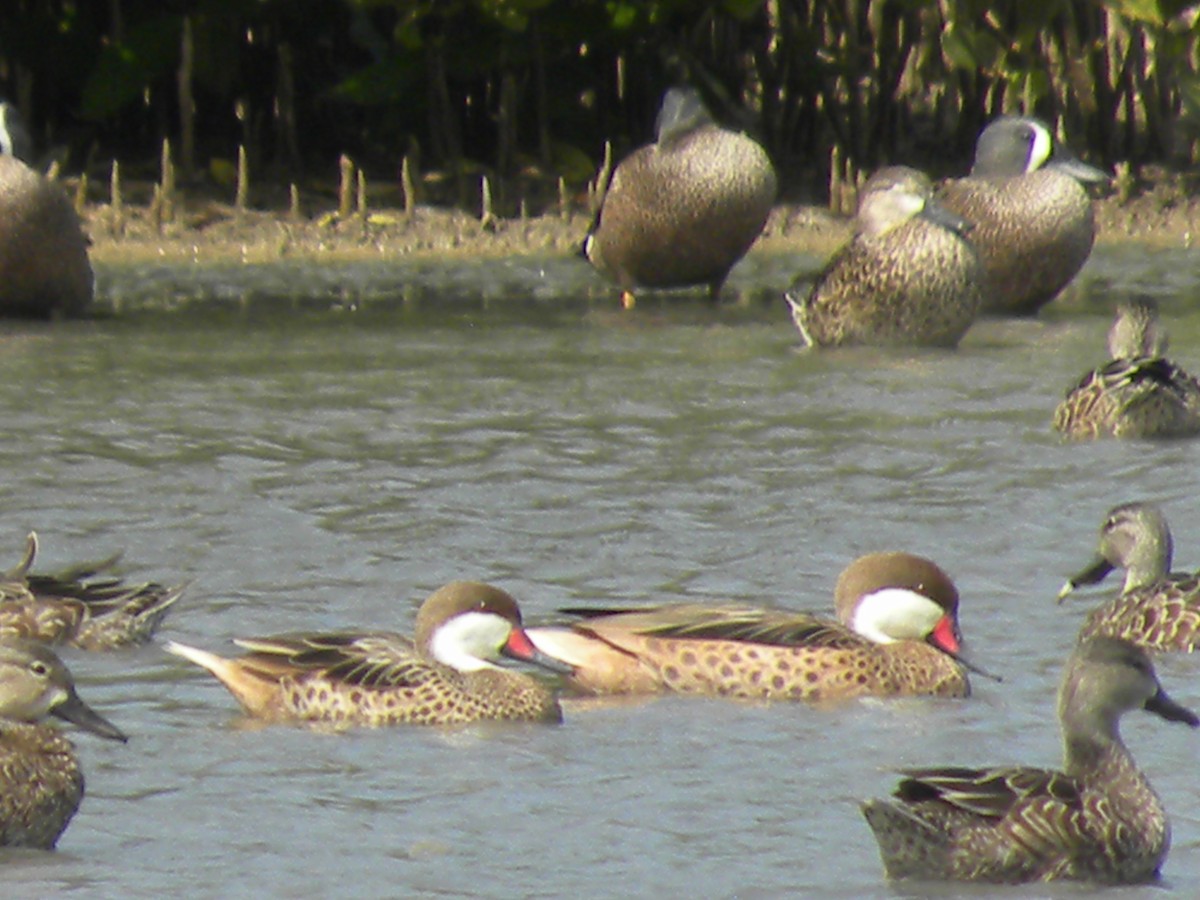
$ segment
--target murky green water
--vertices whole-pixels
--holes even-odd
[[[162,633],[220,651],[231,635],[353,625],[409,629],[415,604],[440,583],[461,577],[491,580],[515,593],[534,622],[567,604],[714,599],[828,608],[837,571],[859,552],[898,547],[934,557],[958,580],[973,657],[1006,677],[964,702],[857,703],[830,711],[677,698],[568,710],[566,725],[314,734],[300,728],[248,728],[217,683],[154,647],[107,657],[67,654],[88,700],[133,737],[124,748],[78,735],[90,793],[56,853],[7,853],[4,879],[14,897],[71,891],[110,896],[576,896],[890,896],[856,801],[891,789],[890,767],[927,763],[1058,762],[1052,691],[1083,611],[1098,594],[1063,610],[1052,602],[1059,585],[1090,555],[1101,516],[1115,502],[1151,497],[1167,505],[1182,566],[1200,566],[1200,443],[1063,445],[1049,429],[1050,411],[1072,381],[1101,358],[1111,304],[1134,291],[1158,297],[1172,332],[1175,358],[1200,372],[1200,254],[1101,252],[1072,296],[1036,321],[980,323],[957,353],[801,352],[778,291],[812,258],[753,258],[737,270],[722,308],[681,298],[645,299],[631,313],[576,259],[362,268],[301,266],[268,270],[104,270],[100,289],[114,317],[51,327],[7,324],[0,342],[0,389],[8,413],[0,446],[3,543],[14,563],[28,528],[41,533],[44,568],[125,548],[128,575],[193,582]],[[1166,800],[1176,831],[1165,884],[1184,897],[1200,892],[1200,791],[1193,776],[1200,735],[1137,713],[1126,719],[1126,739]],[[1160,671],[1177,699],[1200,705],[1196,662],[1169,658]]]

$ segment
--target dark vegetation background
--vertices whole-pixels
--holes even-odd
[[[336,178],[338,156],[346,153],[377,183],[398,181],[402,157],[420,173],[440,172],[444,189],[429,201],[476,204],[480,174],[491,174],[505,202],[520,196],[535,209],[554,201],[559,176],[575,191],[595,175],[608,140],[616,157],[649,139],[662,90],[684,80],[699,86],[719,120],[756,134],[781,169],[783,200],[824,201],[832,166],[868,170],[889,161],[921,165],[937,176],[966,170],[980,124],[1003,111],[1028,111],[1054,122],[1076,150],[1096,164],[1154,164],[1185,171],[1200,152],[1200,6],[1166,0],[887,0],[718,0],[8,0],[0,6],[0,93],[17,104],[44,154],[59,157],[65,170],[103,179],[115,158],[124,172],[157,178],[161,141],[169,137],[182,184],[222,182],[243,145],[254,179],[285,183]]]

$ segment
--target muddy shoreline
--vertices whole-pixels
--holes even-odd
[[[81,215],[92,242],[91,255],[94,264],[117,265],[151,262],[185,264],[273,263],[291,259],[346,261],[392,260],[404,258],[491,258],[515,255],[555,255],[575,252],[591,220],[584,209],[525,217],[494,218],[486,222],[461,210],[419,205],[408,215],[403,208],[383,205],[341,218],[332,209],[312,209],[298,214],[287,210],[241,210],[213,199],[181,199],[167,217],[153,205],[127,204],[117,211],[107,204],[88,204]],[[1119,191],[1095,201],[1098,244],[1134,242],[1154,248],[1190,248],[1200,227],[1200,199],[1181,178],[1163,178],[1137,192]],[[850,221],[816,205],[778,205],[754,252],[802,252],[826,256],[847,239]]]

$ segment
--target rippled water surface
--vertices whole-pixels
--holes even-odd
[[[1057,587],[1089,558],[1103,513],[1115,503],[1142,497],[1163,502],[1174,527],[1179,565],[1200,566],[1200,442],[1063,444],[1049,428],[1051,409],[1074,379],[1101,359],[1111,305],[1134,292],[1158,297],[1172,333],[1173,357],[1200,372],[1200,254],[1101,249],[1070,295],[1036,321],[979,323],[958,352],[802,354],[778,293],[794,274],[818,266],[811,257],[755,257],[739,267],[719,308],[686,297],[644,298],[628,313],[578,260],[254,269],[105,269],[99,287],[113,316],[79,324],[5,326],[0,372],[6,415],[0,488],[8,559],[15,564],[27,529],[40,531],[43,569],[124,549],[127,576],[191,583],[162,634],[223,652],[230,636],[355,625],[410,630],[415,605],[442,582],[461,577],[495,581],[520,598],[528,620],[548,620],[559,605],[690,600],[749,601],[828,610],[838,570],[858,553],[894,547],[932,556],[958,580],[971,655],[1006,681],[979,681],[969,701],[861,702],[827,710],[678,698],[568,708],[565,726],[365,731],[332,736],[291,727],[250,727],[215,681],[153,646],[109,657],[67,653],[87,699],[133,737],[127,747],[77,735],[90,793],[56,853],[6,853],[4,879],[11,895],[208,896],[665,896],[730,897],[927,895],[887,885],[857,800],[889,791],[897,765],[1060,761],[1052,692],[1083,611],[1107,591],[1056,607]],[[1143,714],[1128,716],[1125,737],[1166,801],[1176,831],[1164,885],[1181,896],[1200,895],[1200,735]],[[1172,657],[1159,670],[1177,700],[1200,705],[1197,663]],[[1083,896],[1077,888],[1042,886],[1027,895]]]

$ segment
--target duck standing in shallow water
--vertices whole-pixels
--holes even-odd
[[[656,143],[636,149],[616,167],[582,249],[593,266],[620,286],[628,306],[636,289],[707,285],[712,296],[717,296],[731,268],[744,256],[764,228],[776,196],[777,184],[774,168],[762,147],[748,136],[717,126],[694,88],[674,88],[666,92],[658,118]]]
[[[70,201],[60,188],[14,156],[0,152],[0,315],[43,318],[79,315],[87,311],[93,300],[94,278],[88,255],[88,241]],[[15,109],[9,104],[0,102],[0,123],[16,132]],[[0,135],[0,147],[20,147],[20,140]]]
[[[1171,438],[1191,436],[1200,433],[1200,381],[1166,358],[1167,335],[1160,322],[1157,304],[1148,298],[1121,302],[1108,335],[1109,363],[1085,375],[1056,408],[1053,420],[1054,428],[1071,438],[1086,439],[1108,436],[1134,438]]]
[[[51,650],[36,643],[7,638],[0,640],[0,846],[52,849],[76,812],[84,795],[84,778],[70,740],[41,720],[50,715],[69,721],[102,737],[123,742],[127,737],[79,698],[69,671]]]
[[[955,347],[980,310],[984,275],[975,251],[965,237],[971,225],[933,200],[933,185],[923,173],[906,167],[889,167],[876,172],[861,189],[854,238],[833,257],[809,291],[798,280],[785,295],[795,323],[808,346],[830,346],[852,344]]]
[[[1005,115],[992,121],[979,135],[973,167],[968,177],[943,182],[936,197],[946,207],[973,224],[970,239],[978,251],[987,279],[982,312],[1011,315],[1031,315],[1055,297],[1075,276],[1090,256],[1095,233],[1092,205],[1084,184],[1109,184],[1109,175],[1077,159],[1056,141],[1048,126],[1038,118]]]
[[[1060,771],[1020,766],[981,768],[955,767],[904,770],[893,800],[867,800],[861,808],[878,842],[888,877],[1013,883],[1067,879],[1105,883],[1138,883],[1156,879],[1169,848],[1170,831],[1164,807],[1121,740],[1118,720],[1129,710],[1143,708],[1165,719],[1197,727],[1200,718],[1165,695],[1146,652],[1124,641],[1102,637],[1080,643],[1067,662],[1058,697],[1058,712],[1064,740],[1064,768]]]
[[[336,727],[408,724],[440,725],[489,720],[561,722],[561,710],[552,691],[533,677],[499,668],[493,661],[502,654],[564,673],[565,667],[544,657],[527,639],[516,602],[508,593],[487,584],[460,581],[447,584],[429,596],[418,610],[414,640],[389,632],[308,633],[234,641],[251,652],[239,658],[226,658],[170,641],[164,649],[195,663],[215,675],[250,715],[267,719],[323,723]]]
[[[120,556],[98,562],[81,564],[54,575],[29,574],[38,549],[37,534],[32,532],[28,535],[25,556],[18,565],[0,576],[0,637],[19,637],[54,645],[67,644],[87,650],[111,650],[147,642],[182,592],[183,586],[168,588],[154,582],[129,586],[119,579],[107,574]]]
[[[583,693],[634,694],[666,691],[765,700],[835,701],[867,696],[932,695],[964,698],[970,690],[964,662],[959,655],[961,639],[957,618],[959,596],[950,578],[931,561],[905,553],[875,553],[856,559],[840,575],[835,592],[838,621],[808,613],[751,607],[698,604],[679,604],[628,610],[567,610],[586,617],[570,626],[528,628],[529,639],[546,654],[574,667],[570,685]]]
[[[1124,568],[1126,575],[1120,594],[1090,613],[1080,631],[1080,639],[1100,635],[1122,638],[1153,651],[1193,651],[1200,642],[1200,573],[1171,573],[1173,542],[1166,518],[1159,507],[1152,503],[1136,502],[1119,505],[1109,511],[1101,528],[1098,554],[1087,567],[1069,579],[1059,593],[1060,603],[1079,586],[1097,584],[1116,568]]]

